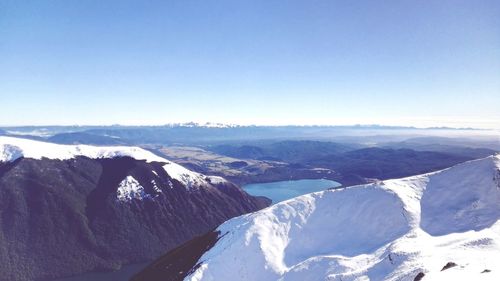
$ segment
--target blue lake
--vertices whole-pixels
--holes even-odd
[[[325,190],[331,188],[339,187],[341,184],[334,181],[323,179],[304,179],[302,180],[295,180],[264,183],[248,184],[243,186],[243,189],[250,194],[256,196],[264,196],[270,198],[274,204],[294,197],[313,192]]]

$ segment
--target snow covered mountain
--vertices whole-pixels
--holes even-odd
[[[139,160],[144,160],[148,162],[161,162],[166,164],[163,167],[168,174],[174,179],[182,183],[187,187],[196,186],[202,186],[207,183],[207,180],[224,181],[221,177],[208,177],[191,171],[179,165],[138,147],[122,146],[115,146],[103,147],[84,145],[63,145],[17,138],[5,137],[0,137],[0,162],[12,162],[21,157],[35,159],[48,159],[67,160],[82,156],[94,159],[101,159],[121,157],[130,157]]]
[[[250,196],[238,187],[220,177],[207,176],[194,172],[145,150],[135,147],[99,147],[83,145],[63,145],[9,137],[0,137],[0,273],[0,280],[47,280],[94,270],[105,270],[116,269],[125,264],[150,260],[192,238],[213,229],[221,223],[233,217],[263,208],[268,205],[267,200]]]
[[[313,193],[282,202],[262,210],[232,219],[219,226],[215,231],[195,239],[166,255],[132,280],[187,280],[191,281],[236,280],[287,280],[500,280],[500,155],[463,163],[442,171],[400,179],[383,181],[371,184]]]

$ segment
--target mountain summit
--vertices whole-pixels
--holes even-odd
[[[194,237],[213,229],[226,220],[268,206],[268,201],[248,195],[240,188],[220,177],[206,176],[192,171],[138,147],[101,147],[82,145],[62,145],[8,137],[0,137],[0,280],[48,280],[95,270],[115,270],[125,264],[148,261]]]
[[[212,232],[193,240],[168,254],[137,276],[134,280],[187,280],[191,281],[220,280],[377,280],[500,280],[500,270],[498,266],[500,255],[500,155],[460,164],[448,169],[423,175],[309,194],[282,202],[257,212],[241,216],[228,221]],[[197,256],[189,265],[185,262],[192,256]]]

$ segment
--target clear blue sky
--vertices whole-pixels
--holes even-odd
[[[500,1],[404,1],[248,1],[242,0],[184,1],[16,1],[2,0],[0,4],[0,125],[50,124],[162,124],[171,122],[202,121],[248,124],[328,124],[370,123],[418,125],[495,126],[500,119]]]

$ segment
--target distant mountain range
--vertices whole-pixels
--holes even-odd
[[[232,217],[260,209],[269,205],[269,200],[250,196],[240,188],[220,177],[207,176],[194,172],[138,147],[99,147],[83,145],[62,145],[9,137],[0,137],[0,280],[47,280],[97,270],[109,270],[116,269],[125,264],[148,261],[192,238],[207,232]]]
[[[452,128],[429,128],[423,129],[411,127],[399,127],[373,125],[337,126],[243,126],[212,123],[198,124],[192,123],[172,124],[161,126],[33,126],[15,127],[2,127],[3,133],[7,135],[41,139],[54,138],[50,141],[67,144],[75,144],[79,143],[99,145],[116,144],[129,144],[133,145],[146,144],[153,144],[170,145],[178,143],[189,144],[207,144],[219,142],[226,142],[260,140],[334,140],[338,142],[343,138],[349,137],[344,142],[352,142],[352,138],[359,139],[364,136],[370,136],[370,141],[388,141],[403,140],[412,136],[441,135],[447,132],[452,134],[475,133],[483,131],[469,128],[456,129]]]
[[[338,181],[345,185],[365,183],[373,179],[384,179],[414,175],[445,168],[464,161],[480,158],[500,151],[500,138],[493,135],[480,137],[452,137],[432,136],[433,133],[443,134],[454,133],[468,135],[462,130],[448,130],[444,128],[427,130],[408,127],[362,126],[228,126],[221,124],[205,124],[187,123],[162,126],[79,126],[28,127],[6,128],[6,134],[20,134],[25,138],[48,141],[61,144],[118,145],[137,145],[159,153],[167,146],[194,146],[220,155],[233,157],[235,162],[222,165],[201,159],[175,158],[185,165],[200,172],[226,177],[239,184],[303,178],[326,178]],[[248,163],[248,158],[261,162],[256,164]]]
[[[500,254],[500,155],[459,164],[448,169],[428,174],[309,194],[282,202],[260,211],[229,220],[214,230],[196,238],[169,252],[132,279],[133,281],[180,280],[195,281],[214,280],[255,281],[329,280],[500,280],[499,266]]]

